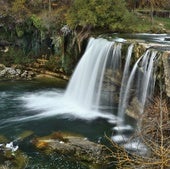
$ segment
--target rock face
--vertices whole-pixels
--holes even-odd
[[[166,92],[167,96],[170,97],[170,52],[165,52],[163,55],[162,59],[163,63],[164,71],[165,80]]]

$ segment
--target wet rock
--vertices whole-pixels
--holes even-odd
[[[8,142],[7,138],[3,137],[5,136],[0,136],[0,169],[2,168],[3,169],[21,169],[25,168],[28,162],[28,157],[19,150],[19,146],[14,143],[13,141],[9,142]]]
[[[83,162],[87,162],[93,164],[99,164],[106,165],[108,161],[106,159],[106,149],[104,146],[90,141],[86,138],[80,136],[68,135],[63,134],[65,133],[60,133],[56,132],[54,138],[54,134],[50,136],[46,137],[36,138],[33,142],[37,149],[44,150],[44,152],[49,152],[49,150],[52,152],[57,152],[65,155],[69,155],[70,157],[74,158]]]
[[[142,111],[141,113],[142,107],[142,106],[138,99],[135,97],[134,97],[131,102],[130,105],[126,111],[126,114],[131,117],[135,119],[139,119],[141,115]]]
[[[170,37],[165,37],[164,41],[165,40],[166,41],[170,41]]]
[[[0,71],[0,77],[7,78],[8,79],[12,79],[18,76],[19,75],[15,69],[11,67],[4,67],[4,69]]]

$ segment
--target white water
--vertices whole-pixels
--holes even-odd
[[[121,65],[121,52],[122,44],[108,41],[103,39],[97,39],[91,38],[85,52],[77,66],[74,72],[67,88],[65,92],[60,90],[41,91],[34,93],[26,93],[17,98],[23,102],[23,107],[27,109],[28,113],[21,118],[16,120],[31,120],[39,118],[45,118],[51,116],[56,116],[60,118],[67,118],[72,119],[77,118],[85,120],[93,120],[97,118],[104,118],[110,123],[118,124],[118,126],[112,128],[113,133],[119,133],[116,135],[114,134],[111,139],[121,144],[126,148],[133,151],[138,151],[138,150],[144,154],[147,152],[147,148],[138,140],[129,141],[129,135],[135,130],[132,126],[125,124],[125,112],[130,103],[130,98],[133,92],[133,97],[138,100],[140,109],[139,113],[142,113],[148,97],[152,93],[151,86],[154,86],[153,74],[154,62],[157,53],[153,50],[147,50],[136,62],[130,71],[130,65],[133,48],[133,45],[130,45],[127,52],[126,61],[124,66]],[[115,91],[120,92],[119,96],[118,117],[112,114],[114,113],[108,111],[108,109],[101,108],[101,92],[106,69],[111,70],[111,74],[114,79],[121,70],[123,66],[124,68],[120,91]],[[107,96],[112,98],[114,97],[114,93],[110,92]],[[33,114],[29,114],[30,111]]]
[[[149,89],[150,87],[148,86],[154,86],[154,85],[151,80],[152,80],[153,67],[154,61],[155,58],[157,53],[156,51],[152,51],[151,56],[149,61],[145,62],[145,65],[147,65],[143,67],[145,67],[143,74],[142,83],[139,84],[139,86],[137,86],[137,89],[142,89],[139,95],[139,98],[138,98],[141,103],[142,107],[141,112],[139,113],[143,113],[143,111],[147,97],[150,96],[147,94],[152,94],[151,90],[150,92]]]
[[[123,119],[124,114],[123,116],[123,114],[125,110],[124,109],[125,105],[126,107],[125,103],[124,96],[125,95],[126,83],[128,80],[129,75],[130,71],[129,68],[130,70],[130,63],[133,49],[134,45],[132,44],[131,44],[128,49],[127,55],[126,57],[126,61],[123,73],[123,77],[122,79],[120,93],[119,99],[118,112],[118,117],[119,115],[120,119]]]
[[[98,117],[105,118],[111,123],[119,123],[124,126],[124,120],[125,112],[129,105],[129,98],[131,97],[131,93],[132,89],[136,90],[134,97],[136,97],[140,103],[140,113],[142,113],[146,102],[147,98],[151,92],[151,85],[154,85],[152,79],[154,60],[156,56],[156,52],[152,50],[147,50],[145,54],[138,59],[130,74],[130,68],[131,56],[133,48],[133,45],[130,45],[127,52],[126,61],[124,68],[124,71],[122,79],[122,85],[120,91],[118,117],[115,117],[112,112],[110,112],[104,108],[101,108],[101,93],[105,71],[106,68],[112,70],[112,75],[115,76],[114,72],[118,72],[121,68],[121,52],[122,44],[108,41],[104,39],[97,39],[91,38],[89,42],[85,52],[77,66],[74,72],[67,88],[65,92],[57,90],[37,92],[38,93],[27,93],[17,99],[23,100],[23,106],[27,109],[29,115],[29,110],[32,110],[36,113],[24,117],[21,119],[33,119],[51,116],[60,116],[60,118],[78,118],[88,120],[92,120],[98,118]],[[110,92],[106,97],[114,97],[114,93]],[[119,91],[115,91],[118,93]],[[123,126],[119,126],[119,128]]]
[[[110,42],[106,40],[102,39],[95,39],[91,38],[86,50],[86,51],[76,68],[72,77],[70,81],[67,89],[65,94],[65,98],[74,102],[78,105],[85,108],[86,109],[93,110],[91,109],[97,110],[99,106],[101,90],[103,79],[103,77],[106,65],[107,59],[109,57],[111,49],[113,46],[114,42]]]
[[[121,124],[119,125],[123,125],[122,122],[124,123],[124,119],[125,113],[130,103],[129,100],[133,89],[133,98],[137,99],[139,105],[134,105],[140,109],[134,111],[140,111],[136,113],[143,113],[143,112],[147,98],[152,94],[151,88],[152,90],[154,89],[150,86],[154,86],[153,73],[154,60],[156,56],[157,52],[153,50],[147,50],[137,61],[134,66],[130,74],[129,78],[126,77],[127,71],[124,71],[124,75],[126,78],[127,83],[125,87],[125,82],[121,84],[124,86],[120,88],[124,91],[122,92],[121,90],[119,105],[118,115],[121,120],[122,118]],[[129,61],[127,58],[126,63],[127,61],[129,65]]]
[[[108,119],[108,121],[114,123],[119,120],[110,112],[106,110],[102,109],[102,112],[99,110],[102,85],[103,79],[108,58],[111,58],[112,62],[111,63],[112,69],[117,68],[120,64],[121,48],[121,44],[115,45],[114,46],[114,42],[111,42],[104,39],[97,39],[91,38],[89,42],[85,52],[78,64],[72,76],[65,93],[62,93],[58,91],[50,91],[26,94],[19,98],[19,99],[23,101],[24,105],[27,109],[35,112],[35,114],[27,117],[23,117],[22,119],[28,119],[32,118],[33,119],[51,116],[55,116],[59,115],[61,119],[62,118],[78,118],[87,120],[91,120],[95,119],[99,117]],[[117,64],[115,64],[115,61],[120,62]]]

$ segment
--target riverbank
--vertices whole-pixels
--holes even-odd
[[[59,71],[61,72],[56,72],[50,71],[46,69],[44,64],[36,62],[33,63],[28,65],[22,65],[18,64],[18,65],[5,66],[4,64],[0,64],[0,80],[30,80],[42,78],[59,78],[67,81],[69,80],[69,76],[64,73],[65,72]],[[38,59],[39,62],[44,62],[44,60]],[[45,60],[46,63],[49,60]]]

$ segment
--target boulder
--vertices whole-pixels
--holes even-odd
[[[5,69],[5,65],[1,64],[0,65],[0,70],[1,70]]]
[[[10,67],[5,67],[5,65],[1,64],[0,65],[0,78],[4,80],[5,78],[5,80],[16,79],[16,80],[20,79],[24,79],[31,80],[35,75],[35,73],[33,71],[29,70],[30,71],[26,70],[22,70],[14,66]]]
[[[7,71],[8,70],[4,69],[0,71],[0,77],[4,77]]]
[[[108,162],[106,156],[106,149],[103,145],[95,143],[91,141],[84,137],[71,135],[65,135],[64,133],[58,132],[56,132],[49,136],[44,137],[40,138],[35,138],[37,139],[33,140],[33,143],[37,149],[44,150],[44,152],[49,152],[49,150],[53,152],[57,152],[62,154],[64,155],[68,155],[73,158],[80,161],[89,163],[94,164],[103,165],[103,166],[107,165]]]

